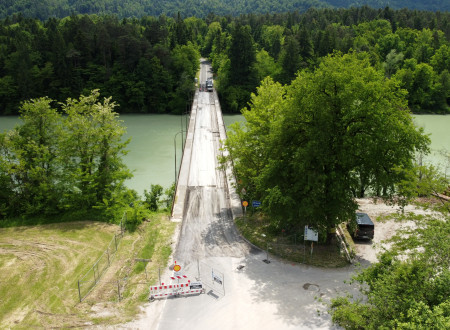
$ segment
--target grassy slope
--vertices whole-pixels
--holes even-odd
[[[0,328],[21,328],[75,327],[107,321],[111,323],[119,322],[132,316],[145,298],[145,293],[150,282],[156,282],[155,269],[145,280],[145,273],[133,263],[135,257],[152,258],[161,263],[166,262],[171,252],[169,243],[175,225],[168,222],[166,216],[158,215],[154,221],[147,222],[134,233],[126,233],[120,244],[111,266],[103,276],[100,283],[83,302],[79,303],[77,281],[93,264],[106,248],[118,229],[116,225],[94,222],[80,222],[0,229]],[[128,283],[145,283],[141,285],[122,285],[122,301],[118,304],[116,285],[111,287],[110,283],[124,277],[128,277]],[[109,316],[106,321],[93,312],[93,307],[100,303],[110,305]],[[146,253],[141,251],[147,245],[153,245],[153,249],[147,247]],[[121,312],[114,311],[120,308]]]

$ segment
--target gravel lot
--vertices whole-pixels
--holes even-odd
[[[394,206],[388,205],[380,200],[376,200],[369,198],[365,198],[363,199],[358,199],[359,208],[359,212],[367,213],[375,224],[375,232],[374,239],[371,241],[358,240],[354,242],[356,243],[357,260],[363,264],[368,264],[377,261],[377,254],[384,248],[388,248],[387,244],[381,241],[391,238],[399,228],[413,225],[412,222],[407,221],[403,222],[396,222],[392,220],[387,220],[379,221],[378,217],[400,212],[401,212],[400,206]],[[417,214],[433,214],[432,211],[419,208],[413,205],[408,205],[404,208],[404,212],[411,212]]]

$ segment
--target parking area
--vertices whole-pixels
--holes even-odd
[[[380,200],[375,200],[371,198],[366,198],[358,200],[359,207],[358,212],[362,212],[367,213],[375,225],[375,232],[373,240],[354,240],[356,247],[357,261],[363,264],[373,263],[377,261],[377,254],[384,248],[388,247],[388,245],[382,241],[389,239],[395,234],[397,230],[403,227],[412,225],[412,222],[397,222],[393,220],[383,220],[381,217],[401,211],[400,207],[388,205]],[[418,208],[412,205],[405,206],[405,212],[413,212],[417,214],[431,214],[431,211]]]

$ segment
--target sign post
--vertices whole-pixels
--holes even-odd
[[[261,206],[261,202],[256,200],[253,200],[252,203],[252,207],[255,208],[259,207]]]
[[[247,201],[243,201],[242,204],[244,207],[244,219],[246,214],[246,209],[248,205],[248,202]]]
[[[304,237],[304,252],[306,257],[306,240],[311,241],[311,249],[310,253],[312,258],[313,248],[313,242],[317,242],[318,240],[318,233],[317,231],[313,229],[308,227],[308,225],[305,226]]]

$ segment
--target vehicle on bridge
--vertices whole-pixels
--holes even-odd
[[[213,90],[213,81],[212,79],[208,79],[206,82],[206,89],[208,92],[212,92]]]

